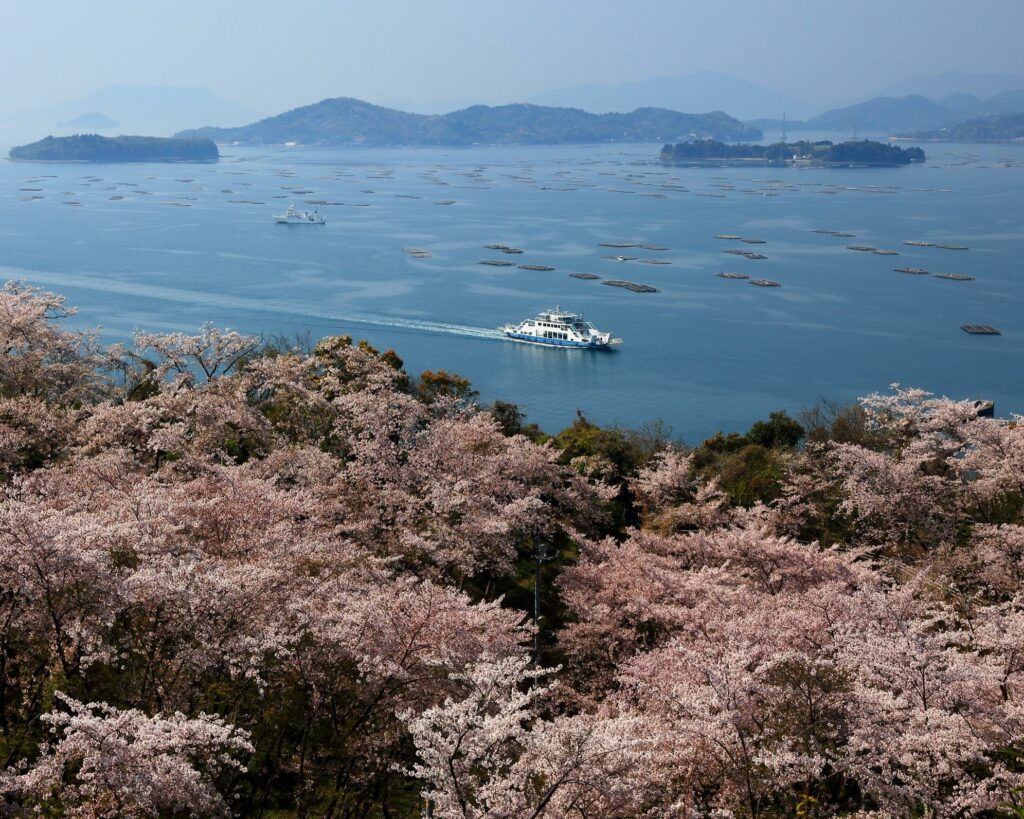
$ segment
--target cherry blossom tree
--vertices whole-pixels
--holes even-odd
[[[55,806],[61,815],[80,817],[152,817],[188,812],[192,815],[230,815],[229,806],[213,784],[224,770],[244,771],[242,760],[254,750],[245,732],[225,723],[222,719],[204,714],[190,719],[181,714],[150,717],[136,710],[122,710],[100,703],[85,704],[59,693],[55,696],[65,708],[42,715],[55,738],[45,746],[41,756],[23,772],[0,774],[0,790],[10,803],[36,807]]]
[[[102,395],[109,382],[102,371],[104,360],[94,332],[60,330],[56,322],[74,316],[75,310],[66,306],[64,297],[16,281],[8,281],[0,293],[0,397],[8,398],[31,397],[63,405],[94,399]]]
[[[1024,747],[1024,422],[978,418],[976,406],[902,388],[864,398],[857,412],[860,433],[773,455],[773,500],[741,507],[680,447],[628,448],[627,434],[580,421],[570,434],[540,446],[473,406],[469,382],[443,371],[410,380],[397,356],[341,335],[308,350],[257,349],[255,339],[205,325],[198,335],[138,333],[136,349],[99,347],[95,335],[60,328],[72,312],[60,297],[16,283],[0,291],[0,482],[0,727],[2,812],[76,816],[259,815],[275,811],[324,816],[408,815],[418,794],[436,817],[1000,816],[1022,811]],[[558,543],[559,559],[546,566],[555,668],[537,669],[527,649],[537,627],[516,603],[533,594],[530,548],[535,537]]]
[[[525,657],[511,657],[499,660],[484,657],[453,678],[465,688],[461,697],[450,698],[418,715],[404,713],[420,758],[412,773],[428,784],[422,795],[435,815],[449,817],[491,817],[505,819],[573,816],[616,817],[641,815],[653,791],[647,775],[659,752],[655,728],[637,717],[580,715],[546,720],[537,719],[537,705],[550,688],[528,684],[542,673],[531,669]]]
[[[155,334],[137,330],[134,335],[134,346],[141,352],[151,351],[159,358],[152,372],[153,379],[159,381],[172,374],[179,383],[190,385],[200,377],[210,383],[219,376],[226,375],[236,368],[243,359],[255,351],[261,342],[257,337],[245,336],[231,330],[221,330],[208,322],[203,324],[198,335],[188,335],[183,333]]]

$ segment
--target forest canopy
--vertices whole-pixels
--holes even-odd
[[[443,370],[411,376],[397,354],[342,335],[312,343],[261,340],[205,324],[195,335],[138,332],[132,345],[104,346],[96,333],[66,327],[73,312],[61,296],[11,281],[0,293],[0,482],[0,749],[0,812],[5,816],[597,817],[1020,817],[1024,802],[1024,423],[979,417],[976,406],[897,386],[848,406],[821,404],[793,418],[785,412],[686,449],[661,425],[633,431],[597,426],[581,414],[572,426],[549,438],[509,402],[481,407],[468,381]]]
[[[215,143],[208,138],[170,138],[135,136],[104,137],[96,134],[82,134],[64,137],[48,136],[34,143],[12,148],[9,153],[11,159],[25,161],[147,162],[210,162],[219,160],[219,152]]]
[[[799,140],[795,142],[780,142],[769,145],[747,144],[728,144],[712,140],[696,140],[675,144],[666,144],[661,151],[661,161],[674,162],[700,160],[762,160],[768,162],[787,162],[791,161],[827,164],[900,165],[924,161],[925,154],[923,150],[917,147],[904,148],[868,140],[840,142]]]

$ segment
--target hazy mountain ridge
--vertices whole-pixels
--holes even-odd
[[[946,128],[927,130],[921,130],[899,136],[905,138],[959,142],[993,142],[1024,141],[1024,113],[1012,113],[1010,114],[999,114],[971,119]]]
[[[294,142],[311,145],[399,145],[554,144],[561,143],[671,141],[697,136],[728,140],[760,138],[761,132],[722,112],[691,114],[653,108],[641,108],[624,114],[595,114],[576,108],[561,108],[523,104],[492,106],[479,105],[442,115],[425,115],[393,110],[351,98],[330,98],[237,128],[200,128],[179,132],[176,136],[203,136],[222,142],[238,142],[244,144],[279,144]]]
[[[926,75],[921,75],[898,82],[876,91],[869,97],[893,97],[898,98],[910,95],[920,95],[938,101],[953,95],[966,94],[981,99],[987,99],[1006,92],[1024,88],[1024,74],[946,72]]]
[[[83,97],[40,108],[8,114],[0,118],[5,124],[35,130],[50,129],[59,123],[65,123],[60,127],[87,127],[98,128],[121,127],[130,132],[141,133],[168,134],[186,127],[217,122],[233,125],[252,121],[259,114],[247,107],[223,98],[206,88],[190,87],[113,85],[98,90]],[[99,112],[116,123],[112,126],[90,125],[74,126],[76,118]]]
[[[893,130],[940,127],[959,115],[949,109],[921,95],[910,95],[902,98],[880,97],[843,108],[831,110],[807,121],[807,128],[813,130],[824,130],[885,132]]]
[[[797,99],[762,85],[729,75],[712,72],[701,72],[677,77],[656,77],[613,85],[601,84],[588,84],[549,90],[530,98],[531,104],[578,107],[594,113],[606,113],[632,110],[638,107],[656,107],[680,111],[697,111],[724,110],[743,120],[771,115],[780,116],[784,112],[796,118],[812,116],[826,107]]]
[[[56,126],[71,128],[101,130],[119,127],[119,123],[101,112],[94,111],[83,114],[71,120],[64,122],[58,122]]]
[[[936,101],[917,94],[900,98],[878,97],[853,105],[831,110],[805,121],[785,121],[774,119],[753,120],[748,123],[763,129],[779,129],[784,125],[790,131],[838,131],[894,134],[898,133],[934,131],[955,126],[969,119],[1024,112],[1024,90],[1008,90],[986,99],[980,99],[966,92],[958,92]]]

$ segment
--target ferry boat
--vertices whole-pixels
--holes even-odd
[[[315,210],[313,212],[305,211],[296,211],[294,205],[289,205],[287,211],[281,214],[274,215],[275,222],[283,224],[307,224],[326,225],[326,218]]]
[[[595,329],[591,323],[584,320],[583,315],[561,310],[557,308],[540,313],[536,318],[524,321],[517,325],[509,324],[499,328],[509,339],[520,342],[567,348],[601,349],[622,343],[622,339],[613,339],[610,333],[602,333]]]

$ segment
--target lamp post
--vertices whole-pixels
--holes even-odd
[[[557,551],[548,554],[548,544],[541,539],[539,535],[534,535],[535,580],[534,585],[534,618],[535,628],[533,665],[535,673],[539,665],[540,639],[540,624],[541,620],[540,609],[540,591],[542,567],[544,563],[553,560],[557,557]],[[535,676],[534,683],[537,681]]]

